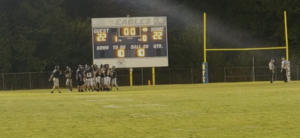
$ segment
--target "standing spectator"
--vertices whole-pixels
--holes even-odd
[[[112,66],[111,73],[111,91],[114,85],[115,86],[118,92],[119,89],[117,83],[117,72],[115,70],[115,66]]]
[[[287,73],[288,61],[286,61],[284,57],[281,57],[282,62],[281,63],[281,74],[282,72],[284,82],[287,83],[288,82],[287,77]]]
[[[83,78],[84,80],[83,76],[84,78],[83,73],[83,66],[81,65],[79,65],[77,70],[76,73],[76,78],[78,86],[77,85],[78,89],[78,92],[83,92],[84,83]]]
[[[273,83],[274,79],[275,67],[274,63],[274,59],[272,57],[269,64],[270,73],[271,75],[271,79],[270,83]]]
[[[72,73],[73,73],[70,67],[67,66],[66,69],[65,73],[66,81],[66,85],[69,89],[70,91],[68,92],[72,92]]]

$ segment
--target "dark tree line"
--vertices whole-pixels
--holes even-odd
[[[79,64],[92,63],[92,55],[90,18],[113,17],[123,17],[129,14],[132,16],[168,16],[168,26],[169,48],[170,67],[179,67],[200,68],[203,61],[203,12],[207,13],[208,48],[238,48],[255,47],[284,46],[285,44],[283,13],[286,9],[288,17],[289,40],[290,48],[290,59],[293,64],[299,64],[299,51],[300,53],[298,38],[300,35],[299,17],[300,13],[300,0],[294,0],[189,0],[79,0],[0,0],[0,71],[5,72],[19,72],[36,71],[40,72],[53,69],[53,65],[70,66],[75,67]],[[255,64],[258,66],[266,66],[271,57],[279,59],[280,56],[285,56],[285,50],[272,50],[268,51],[218,52],[208,52],[208,60],[210,67],[239,66],[251,66],[253,56],[257,59]]]

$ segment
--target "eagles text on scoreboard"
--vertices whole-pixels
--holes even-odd
[[[93,18],[92,21],[93,53],[94,58],[94,64],[109,64],[118,68],[150,67],[163,67],[168,66],[168,50],[167,27],[167,17],[126,17],[124,18]]]

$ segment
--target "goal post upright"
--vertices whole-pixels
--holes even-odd
[[[213,49],[207,49],[206,43],[207,41],[206,33],[207,29],[206,21],[206,13],[204,13],[203,18],[204,19],[203,22],[204,26],[203,33],[204,37],[203,44],[204,57],[204,61],[202,65],[202,82],[204,83],[208,83],[208,70],[207,55],[207,51],[247,51],[264,50],[276,50],[281,49],[286,50],[286,60],[289,60],[288,39],[287,19],[286,11],[284,11],[284,17],[285,43],[286,44],[285,46],[271,47],[250,48],[231,48]],[[287,75],[289,82],[291,79],[291,75],[290,66],[289,64],[287,71]]]
[[[287,23],[287,18],[286,11],[284,11],[284,17],[285,31],[285,35],[286,49],[286,60],[289,60],[289,56],[288,43],[288,36]]]
[[[285,33],[286,50],[286,60],[289,60],[289,51],[288,47],[289,49],[288,39],[288,35],[287,20],[287,15],[285,10],[284,12],[284,19]],[[290,81],[291,81],[291,65],[290,60],[289,62],[286,73],[287,73],[287,80]]]
[[[204,55],[204,61],[202,65],[202,82],[204,83],[208,83],[208,67],[207,60],[206,49],[207,51],[206,46],[206,40],[207,42],[206,33],[206,28],[207,30],[206,23],[206,13],[204,13],[203,18],[203,22],[204,20],[203,25],[203,39],[204,47],[203,45],[204,51],[203,49]]]
[[[207,30],[206,23],[206,13],[204,13],[204,24],[203,22],[204,26],[204,30],[203,28],[204,35],[203,33],[204,38],[203,43],[204,41],[204,62],[207,62],[206,59],[207,61],[206,56],[206,39],[207,41],[206,36],[206,28]]]

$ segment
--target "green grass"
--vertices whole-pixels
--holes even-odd
[[[200,138],[213,137],[218,138],[225,137],[232,138],[236,137],[239,138],[246,137],[253,138],[300,137],[300,82],[293,82],[289,83],[275,82],[275,84],[270,84],[266,82],[258,82],[254,83],[229,83],[186,85],[149,86],[131,87],[121,87],[121,91],[93,93],[69,93],[64,89],[62,94],[56,93],[50,95],[50,90],[6,91],[0,93],[0,138],[7,138],[11,137],[16,138],[77,138],[135,138],[156,138],[160,137],[173,138],[181,137],[184,138]]]

